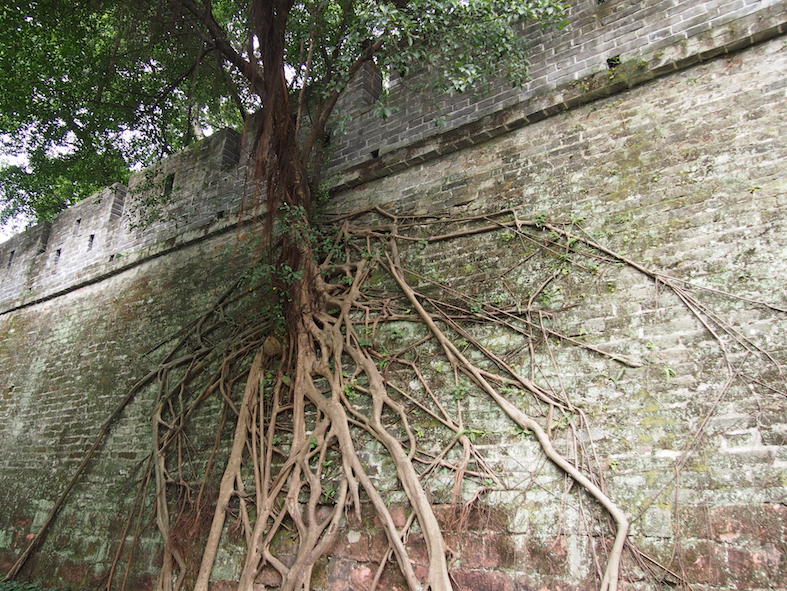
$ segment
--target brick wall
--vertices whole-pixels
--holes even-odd
[[[608,73],[607,59],[617,58],[624,64],[669,62],[682,52],[684,57],[698,53],[692,45],[711,42],[714,47],[749,36],[753,22],[755,31],[765,29],[760,19],[776,16],[778,23],[783,21],[784,3],[777,0],[700,1],[668,0],[645,2],[630,0],[574,0],[570,2],[569,24],[564,30],[544,30],[530,25],[524,32],[531,48],[530,81],[522,88],[513,88],[503,80],[492,83],[489,88],[479,92],[436,96],[428,90],[428,81],[415,74],[405,79],[394,79],[389,103],[395,112],[383,121],[369,105],[353,103],[348,109],[350,117],[333,139],[331,168],[336,172],[383,155],[391,151],[463,126],[517,104],[531,102],[558,89],[570,92],[579,81],[601,71]]]
[[[475,144],[574,107],[779,34],[787,27],[783,0],[681,2],[673,0],[644,5],[640,2],[583,0],[571,4],[571,23],[565,31],[535,31],[539,41],[533,43],[533,78],[524,89],[511,89],[499,82],[487,96],[476,93],[438,97],[416,90],[420,84],[395,84],[392,100],[396,115],[382,121],[370,109],[379,93],[380,77],[371,69],[353,83],[350,95],[342,99],[343,109],[352,114],[349,127],[335,137],[327,172],[336,191]],[[103,191],[62,213],[51,225],[37,226],[0,244],[0,311],[51,297],[131,266],[208,234],[231,229],[239,217],[246,219],[260,213],[264,206],[257,193],[244,183],[249,151],[235,131],[222,130],[196,146],[132,177],[128,188],[119,185]],[[605,61],[612,54],[621,56],[621,66],[610,72]],[[140,211],[154,212],[152,223],[147,223]],[[540,67],[560,72],[551,76],[539,74]]]
[[[119,271],[141,260],[188,241],[232,227],[244,192],[244,166],[239,165],[240,135],[232,130],[222,130],[192,148],[167,159],[155,167],[132,175],[128,188],[119,184],[104,190],[60,213],[52,223],[37,225],[0,244],[0,259],[5,262],[0,269],[0,309],[5,310],[46,298]],[[151,222],[140,217],[143,209],[156,215]]]
[[[523,121],[515,106],[434,138],[425,138],[345,172],[333,201],[342,212],[377,203],[403,213],[479,213],[505,206],[518,208],[523,217],[577,221],[594,239],[670,276],[748,298],[735,300],[712,291],[697,292],[701,302],[784,365],[787,360],[785,314],[753,303],[757,299],[786,308],[784,138],[785,51],[778,11],[753,2],[756,10],[735,37],[723,22],[715,34],[691,44],[666,45],[653,71],[684,68],[627,90],[628,82],[574,89],[586,99],[569,104],[544,94],[562,109]],[[675,296],[631,268],[599,261],[562,272],[539,305],[554,326],[591,344],[641,361],[634,369],[558,341],[536,352],[539,380],[558,387],[586,412],[592,426],[580,440],[594,447],[612,497],[633,517],[632,539],[643,551],[702,590],[784,588],[785,532],[784,488],[787,446],[783,379],[757,350],[748,351],[723,336],[731,358],[746,376],[725,389],[728,375],[721,350],[704,325]],[[115,222],[121,205],[129,212],[129,197],[119,188],[110,189],[60,216],[50,227],[38,226],[0,246],[0,443],[0,566],[7,568],[41,521],[104,418],[132,383],[157,361],[156,345],[198,316],[245,267],[250,255],[233,213],[216,220],[217,212],[238,210],[244,170],[231,167],[239,144],[230,133],[165,163],[151,177],[154,191],[174,171],[172,192],[183,197],[166,206],[167,220],[146,233]],[[440,510],[454,554],[452,568],[458,590],[591,589],[594,555],[604,534],[603,519],[545,460],[532,440],[520,434],[478,395],[462,401],[469,426],[483,433],[478,442],[504,483],[455,531],[450,506]],[[98,588],[133,493],[135,468],[147,453],[151,391],[128,409],[27,574],[85,589]],[[526,259],[527,249],[499,232],[405,251],[405,263],[473,294],[480,301],[524,301],[534,282],[563,263],[549,258]],[[370,516],[360,523],[349,521],[314,589],[363,589],[383,549],[382,535]],[[627,555],[623,561],[627,589],[657,589],[667,585],[645,575],[648,563]],[[136,588],[144,588],[156,564],[156,538],[150,530],[143,536]],[[515,337],[478,334],[501,345],[523,369],[530,362]],[[215,578],[231,580],[237,570],[237,552],[230,544],[223,551]],[[610,1],[601,6],[576,5],[624,19],[636,3]],[[554,427],[558,447],[570,454],[569,424]],[[715,3],[714,16],[746,9],[746,3]],[[665,11],[690,6],[704,11],[711,3],[665,3]],[[744,49],[736,43],[757,41],[759,29],[772,38]],[[380,465],[379,486],[397,498]],[[687,67],[726,48],[740,51]],[[144,197],[145,175],[132,182]],[[462,149],[461,134],[474,139]]]
[[[339,203],[347,212],[376,204],[402,214],[467,215],[516,206],[520,219],[576,220],[591,237],[649,267],[677,278],[785,308],[785,213],[783,118],[785,43],[781,38],[540,121],[490,141],[363,184],[340,195]],[[562,390],[587,412],[593,426],[585,438],[607,467],[604,474],[611,494],[634,519],[631,537],[643,550],[702,589],[784,587],[784,540],[785,408],[782,378],[763,358],[721,336],[735,363],[742,363],[748,376],[728,388],[723,354],[709,331],[676,296],[629,267],[601,264],[601,269],[572,268],[551,284],[550,297],[540,301],[550,324],[601,348],[641,360],[644,366],[635,370],[557,342],[537,355],[539,382]],[[458,570],[466,589],[590,589],[595,531],[587,526],[587,500],[565,493],[561,476],[548,465],[533,440],[515,438],[511,423],[481,400],[471,398],[467,408],[468,426],[487,434],[486,442],[508,487],[488,498],[508,520],[453,539],[462,550]],[[442,246],[409,249],[404,262],[416,271],[467,291],[483,302],[521,303],[561,262],[528,261],[532,246],[499,234]],[[741,334],[750,336],[782,364],[787,360],[785,313],[700,290],[697,297]],[[510,354],[509,362],[528,371],[530,361],[520,340],[484,335]],[[631,589],[660,589],[628,557],[625,568]],[[571,453],[566,432],[557,445]]]
[[[172,337],[212,306],[223,291],[247,269],[250,251],[242,247],[245,235],[238,229],[170,250],[166,257],[153,257],[130,269],[104,277],[100,283],[89,283],[55,297],[1,316],[0,324],[0,439],[3,451],[0,461],[0,569],[6,571],[33,532],[37,531],[106,419],[137,380],[150,371],[168,348]],[[97,589],[108,568],[135,492],[141,466],[150,450],[150,417],[156,394],[155,388],[144,391],[125,411],[97,459],[80,482],[41,551],[29,568],[37,577],[83,589]],[[145,574],[156,561],[156,541],[152,529],[143,533],[140,565],[135,572],[136,588],[143,588]],[[207,434],[216,428],[208,422],[204,426]],[[197,436],[194,450],[203,444]]]

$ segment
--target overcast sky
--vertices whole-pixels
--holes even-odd
[[[13,235],[23,231],[26,225],[24,222],[10,222],[4,226],[0,226],[0,243],[4,242]]]
[[[24,220],[20,222],[12,221],[5,225],[0,225],[0,243],[4,242],[13,235],[20,232],[25,228],[26,224]],[[23,156],[3,151],[0,155],[0,167],[11,165],[25,166],[29,160]],[[6,146],[7,142],[2,140],[8,136],[4,135],[0,135],[0,145]]]

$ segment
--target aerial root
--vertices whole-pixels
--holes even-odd
[[[497,391],[482,374],[478,367],[471,363],[437,325],[432,317],[423,307],[412,289],[404,280],[397,270],[398,252],[395,241],[391,245],[392,258],[388,260],[393,277],[432,334],[436,337],[448,357],[462,367],[474,380],[516,424],[534,434],[546,456],[556,465],[573,479],[604,507],[615,521],[617,529],[613,546],[608,559],[607,565],[601,585],[601,591],[613,591],[617,589],[620,562],[624,545],[628,532],[628,521],[624,513],[599,487],[555,450],[549,437],[539,424],[520,410]]]
[[[275,331],[272,319],[247,323],[234,319],[263,295],[237,284],[210,310],[178,334],[169,355],[135,386],[111,415],[34,542],[38,543],[114,424],[136,395],[155,382],[159,387],[151,420],[153,448],[141,466],[138,491],[113,559],[105,589],[110,591],[125,556],[126,567],[118,588],[126,589],[133,557],[152,515],[164,547],[157,591],[177,591],[191,585],[195,591],[206,591],[221,543],[233,522],[247,549],[238,584],[239,591],[251,591],[263,573],[285,591],[308,591],[317,563],[335,543],[349,511],[360,521],[362,503],[370,504],[389,543],[371,582],[371,591],[378,589],[392,557],[409,590],[451,591],[450,561],[452,556],[434,508],[439,479],[448,480],[449,502],[465,511],[491,489],[504,487],[503,476],[494,472],[474,440],[478,432],[463,413],[464,380],[473,383],[518,428],[533,434],[543,455],[600,506],[614,521],[614,539],[599,577],[601,591],[616,591],[621,577],[621,562],[630,520],[608,494],[575,430],[590,427],[581,405],[571,402],[561,387],[552,387],[534,368],[535,349],[541,342],[553,364],[550,339],[635,369],[644,362],[590,344],[552,328],[543,320],[561,312],[535,307],[561,275],[554,267],[536,279],[528,300],[509,306],[480,300],[402,265],[398,244],[423,245],[504,230],[549,259],[584,268],[581,258],[622,263],[671,290],[717,342],[732,373],[741,375],[730,359],[729,347],[736,346],[779,367],[773,357],[700,302],[687,283],[649,269],[597,243],[567,225],[522,219],[512,210],[452,219],[433,215],[403,217],[378,207],[344,216],[336,234],[326,240],[320,264],[309,240],[299,242],[300,274],[287,289],[287,335]],[[395,468],[391,473],[408,503],[406,522],[397,524],[369,464],[366,449],[374,442]],[[522,340],[531,362],[530,376],[521,375],[510,355],[486,347],[474,329],[491,325]],[[193,422],[212,400],[217,428],[209,454],[196,448]],[[426,575],[419,579],[406,539],[417,525],[427,550]],[[420,325],[396,351],[384,347],[389,323],[403,322]],[[554,416],[579,418],[568,430],[568,453],[556,450],[551,438]],[[444,382],[422,363],[424,354],[445,360],[454,384],[455,394],[446,396]],[[188,523],[188,536],[203,547],[196,561],[184,548],[184,524]],[[215,487],[217,461],[230,438],[229,453]],[[5,578],[13,578],[35,547],[32,543]],[[385,219],[379,226],[355,221],[369,215]],[[201,516],[213,504],[209,528],[200,527]],[[381,289],[380,271],[394,282]],[[649,559],[632,546],[635,560]]]

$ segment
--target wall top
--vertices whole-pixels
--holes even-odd
[[[387,103],[393,113],[384,120],[375,114],[369,92],[361,92],[359,99],[349,103],[334,135],[329,173],[337,173],[383,158],[386,154],[451,132],[519,105],[538,103],[558,91],[576,95],[588,79],[600,73],[606,76],[625,69],[649,70],[672,66],[673,62],[693,56],[698,59],[707,59],[714,48],[734,49],[732,41],[745,40],[783,22],[786,4],[783,0],[665,0],[646,2],[635,0],[571,0],[568,26],[564,30],[546,29],[531,24],[522,33],[531,41],[530,80],[523,88],[515,88],[501,78],[482,90],[460,94],[438,95],[428,92],[429,82],[422,73],[393,81]]]
[[[79,285],[126,268],[142,258],[155,255],[163,248],[172,248],[196,231],[214,230],[229,223],[230,213],[239,210],[242,193],[243,167],[238,166],[240,135],[232,130],[220,130],[208,138],[144,171],[132,175],[128,187],[118,184],[103,190],[63,211],[50,223],[38,224],[0,244],[0,314],[70,290]]]

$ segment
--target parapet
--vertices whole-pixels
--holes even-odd
[[[206,139],[144,171],[133,174],[127,187],[119,183],[107,188],[63,211],[51,222],[37,224],[0,245],[0,313],[49,298],[123,269],[141,258],[152,256],[185,240],[193,240],[195,235],[213,232],[229,223],[231,213],[238,213],[243,193],[244,172],[239,165],[240,133],[224,128]]]
[[[426,73],[391,79],[389,84],[388,117],[382,119],[367,101],[350,102],[331,142],[331,157],[326,176],[347,177],[348,171],[371,164],[386,173],[393,172],[386,160],[390,153],[416,149],[419,159],[425,159],[423,147],[435,138],[449,138],[461,148],[606,94],[610,94],[646,80],[752,44],[783,32],[785,17],[784,2],[777,0],[722,2],[718,0],[642,2],[638,0],[574,0],[569,3],[569,24],[563,29],[545,29],[537,25],[529,25],[522,31],[530,45],[530,81],[519,89],[501,78],[478,90],[462,93],[434,95]],[[432,157],[457,148],[443,144]],[[338,184],[353,183],[342,178]]]

